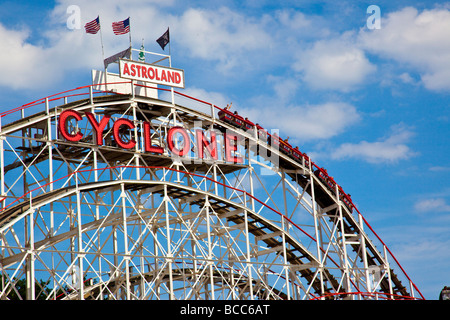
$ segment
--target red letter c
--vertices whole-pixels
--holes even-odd
[[[83,134],[79,132],[72,134],[67,131],[67,126],[68,118],[72,117],[79,121],[83,118],[81,116],[77,111],[71,110],[65,110],[60,114],[58,123],[58,127],[60,132],[66,140],[73,142],[76,142],[80,140],[83,136]]]
[[[134,147],[136,143],[135,139],[130,139],[130,141],[126,143],[121,138],[119,132],[121,126],[124,125],[130,128],[130,129],[134,129],[135,128],[134,123],[127,119],[119,119],[114,123],[113,128],[113,132],[114,138],[118,145],[123,148],[126,149],[130,149]]]

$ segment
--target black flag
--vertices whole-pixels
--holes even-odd
[[[169,27],[166,32],[159,38],[156,40],[163,50],[164,50],[165,46],[169,43],[170,39],[169,32]]]

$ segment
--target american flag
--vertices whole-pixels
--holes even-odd
[[[112,23],[112,26],[114,34],[119,35],[125,34],[129,32],[130,30],[129,18],[126,19],[122,21]]]
[[[99,16],[97,18],[87,23],[86,23],[84,27],[85,27],[86,33],[92,34],[96,34],[100,29],[100,25]]]

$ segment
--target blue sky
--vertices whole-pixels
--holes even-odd
[[[109,56],[128,47],[128,36],[114,36],[110,27],[112,22],[131,17],[133,46],[138,48],[143,38],[147,51],[162,52],[155,40],[170,26],[172,65],[185,70],[186,93],[221,106],[231,102],[236,109],[267,128],[279,129],[282,136],[289,136],[292,143],[312,156],[315,162],[323,166],[352,197],[361,212],[388,246],[427,299],[436,299],[443,286],[450,285],[450,143],[450,2],[414,1],[286,1],[188,1],[168,0],[160,1],[70,1],[0,1],[0,38],[2,45],[0,52],[0,109],[4,111],[48,95],[90,83],[90,69],[103,67],[99,35],[86,35],[83,29],[84,24],[101,15],[105,55]],[[71,4],[80,7],[80,29],[67,28],[67,9]],[[380,7],[380,29],[369,29],[367,24],[369,4]]]

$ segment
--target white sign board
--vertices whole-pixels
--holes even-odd
[[[120,59],[119,62],[120,77],[133,80],[149,82],[163,85],[175,87],[184,88],[184,72],[183,70],[154,65],[130,60]]]
[[[144,86],[132,86],[128,83],[123,83],[125,82],[123,78],[120,78],[118,74],[96,70],[92,70],[92,79],[95,90],[104,91],[108,91],[123,94],[132,94],[132,88],[134,88],[135,95],[139,95],[158,99],[158,91],[156,88],[152,88]],[[145,85],[145,83],[139,81],[135,83]]]

